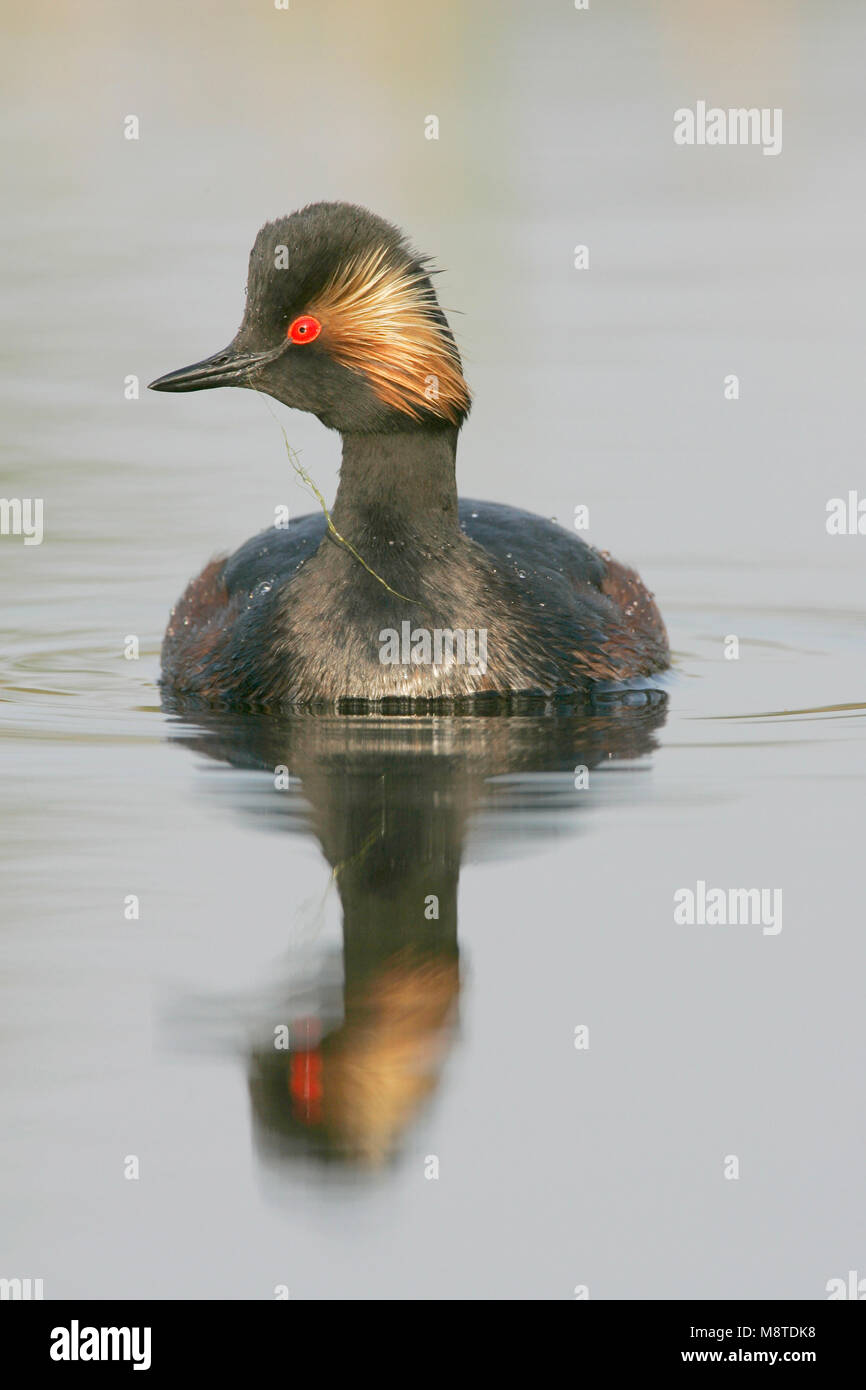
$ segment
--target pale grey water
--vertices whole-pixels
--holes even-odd
[[[2,660],[2,1202],[0,1276],[44,1278],[46,1296],[270,1298],[281,1283],[297,1298],[569,1298],[580,1283],[595,1297],[813,1297],[866,1260],[864,1209],[862,848],[866,538],[826,534],[826,500],[866,486],[862,457],[864,14],[853,4],[530,6],[293,3],[291,11],[197,2],[4,8],[3,495],[45,498],[45,543],[0,537],[5,637]],[[666,718],[632,713],[623,726],[458,721],[196,727],[159,711],[158,648],[169,605],[202,562],[269,523],[276,503],[308,511],[263,403],[242,391],[124,401],[123,377],[150,378],[223,346],[239,322],[248,247],[260,222],[320,196],[359,200],[396,221],[437,258],[476,400],[460,453],[461,489],[570,521],[577,503],[591,507],[590,540],[639,567],[660,600],[678,657]],[[447,860],[453,885],[464,817],[468,823],[459,887],[459,1025],[441,1023],[429,1102],[395,1126],[389,1163],[329,1165],[269,1136],[248,1093],[256,1048],[281,1018],[341,1018],[340,903],[315,826],[338,820],[350,783],[361,798],[359,851],[370,852],[367,824],[403,828],[401,872],[412,877],[415,820],[420,871]],[[783,154],[673,146],[672,111],[698,100],[784,108]],[[672,893],[696,883],[783,888],[784,929],[675,925]],[[314,419],[281,414],[323,492],[333,496],[339,445]],[[403,925],[384,880],[366,907],[384,931]],[[277,793],[266,770],[281,747],[302,783]],[[571,769],[590,740],[590,789],[575,792]],[[122,140],[126,114],[140,114],[141,141]],[[572,269],[575,244],[590,244],[590,271]],[[738,372],[742,398],[724,401],[722,379]],[[121,658],[128,633],[141,639],[139,662]],[[440,141],[422,138],[428,113],[440,115]],[[723,659],[726,635],[740,636],[740,660]],[[140,1157],[140,1180],[123,1180],[127,1154]],[[577,1025],[590,1026],[590,1051],[573,1048]],[[140,921],[123,919],[129,893],[141,899]],[[740,1180],[723,1177],[728,1154],[740,1157]]]

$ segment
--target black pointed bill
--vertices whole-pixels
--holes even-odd
[[[164,375],[149,383],[149,389],[168,392],[189,392],[226,386],[247,386],[252,376],[262,367],[275,360],[283,351],[285,345],[281,343],[277,348],[260,353],[239,353],[231,346],[212,356],[199,362]]]

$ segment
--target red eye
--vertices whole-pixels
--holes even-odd
[[[321,331],[322,325],[316,318],[309,315],[303,315],[294,320],[288,328],[287,335],[294,343],[302,345],[313,341]]]

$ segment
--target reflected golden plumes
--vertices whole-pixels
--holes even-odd
[[[270,1045],[252,1054],[249,1085],[254,1111],[272,1143],[280,1138],[293,1149],[303,1147],[320,1158],[341,1160],[373,1170],[395,1156],[405,1132],[436,1089],[441,1069],[454,1037],[460,984],[458,959],[453,951],[424,955],[414,948],[405,948],[360,979],[347,981],[344,1022],[320,1041],[317,1020],[302,1019],[291,1025],[291,1052],[277,1051]]]
[[[502,856],[551,833],[551,818],[567,810],[569,821],[581,822],[594,802],[592,792],[575,790],[574,769],[639,758],[651,751],[667,709],[661,692],[631,692],[534,713],[423,717],[378,712],[357,717],[304,711],[282,718],[196,711],[196,727],[180,720],[178,739],[198,751],[241,768],[261,769],[260,795],[249,801],[249,781],[242,781],[244,813],[291,834],[314,834],[320,844],[342,907],[342,942],[301,958],[290,953],[288,975],[256,1010],[255,1043],[244,1042],[255,1140],[261,1159],[283,1166],[305,1158],[325,1168],[378,1173],[412,1144],[411,1127],[439,1087],[446,1057],[455,1041],[461,978],[458,939],[458,884],[468,822],[484,810],[473,832],[474,849]],[[273,768],[285,764],[297,782],[275,797]]]
[[[457,961],[433,959],[418,963],[405,956],[392,961],[349,1006],[346,1021],[322,1056],[322,1124],[332,1145],[349,1156],[373,1166],[381,1165],[394,1151],[400,1137],[434,1089],[453,1032],[459,986]]]
[[[323,324],[322,339],[335,359],[349,369],[364,374],[381,400],[416,419],[426,411],[457,424],[468,409],[470,398],[453,342],[439,312],[426,274],[392,262],[384,248],[377,248],[341,267],[321,293],[315,297],[310,310]]]

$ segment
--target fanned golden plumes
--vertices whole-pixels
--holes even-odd
[[[384,248],[375,248],[340,267],[309,308],[323,325],[322,339],[335,359],[350,369],[364,374],[381,400],[417,419],[427,411],[456,424],[469,408],[469,393],[461,372],[458,355],[447,330],[437,316],[437,307],[425,273],[404,265],[394,264]]]

